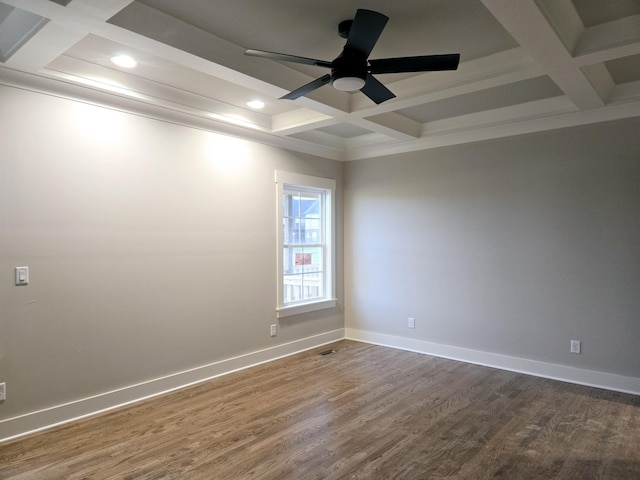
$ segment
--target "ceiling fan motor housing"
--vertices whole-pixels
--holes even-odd
[[[349,35],[353,22],[353,20],[349,19],[351,20],[346,20],[339,23],[338,29],[338,33],[341,38],[347,39]]]
[[[368,73],[368,64],[366,56],[356,51],[345,48],[339,57],[332,62],[331,81],[334,87],[339,90],[348,91],[353,91],[358,90],[365,85]]]

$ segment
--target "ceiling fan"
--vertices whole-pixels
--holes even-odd
[[[388,20],[387,16],[371,10],[358,9],[354,19],[341,22],[338,27],[339,35],[347,40],[341,54],[332,61],[326,61],[280,53],[250,49],[245,51],[246,55],[329,68],[331,72],[285,95],[280,98],[295,100],[331,82],[335,89],[351,92],[359,90],[377,104],[379,104],[396,96],[372,75],[375,74],[417,72],[450,70],[457,70],[460,54],[431,55],[389,58],[370,60],[368,58]]]

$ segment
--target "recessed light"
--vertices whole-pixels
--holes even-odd
[[[131,57],[127,55],[117,55],[113,57],[112,56],[111,60],[113,63],[121,67],[126,68],[133,68],[138,65],[137,64],[136,60]]]
[[[253,109],[260,109],[264,108],[265,104],[265,103],[259,100],[248,101],[247,104],[248,106]]]

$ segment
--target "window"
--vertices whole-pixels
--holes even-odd
[[[278,226],[277,236],[278,244],[278,293],[277,308],[278,318],[335,306],[334,255],[334,210],[335,180],[286,172],[276,171]]]

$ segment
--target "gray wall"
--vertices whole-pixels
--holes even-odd
[[[631,120],[343,164],[133,115],[9,87],[0,87],[0,298],[0,381],[7,383],[8,400],[0,404],[0,421],[148,380],[343,328],[342,305],[350,328],[640,378],[640,226],[640,119]],[[338,183],[338,293],[340,309],[279,322],[279,337],[269,338],[269,326],[275,320],[275,190],[272,173],[277,169],[335,178]],[[13,286],[13,268],[28,264],[32,283],[26,287]],[[569,339],[583,340],[583,355],[568,354]],[[416,330],[406,329],[408,316],[416,317]],[[342,243],[342,208],[344,204],[344,249]],[[341,265],[345,265],[344,296]]]
[[[640,119],[628,120],[349,163],[345,167],[345,283],[347,328],[401,337],[640,378],[640,218]],[[583,340],[583,355],[569,354],[570,339]],[[407,329],[407,317],[416,317],[416,330]]]
[[[0,341],[0,381],[7,383],[8,400],[0,404],[0,420],[123,387],[258,350],[345,327],[340,309],[281,322],[277,338],[269,337],[269,325],[276,322],[276,231],[274,169],[336,178],[338,203],[342,194],[342,164],[138,116],[8,87],[0,87]],[[25,287],[14,287],[13,268],[28,264],[32,283]],[[342,256],[338,256],[338,298],[342,306]],[[337,223],[341,253],[342,219],[340,210]]]

